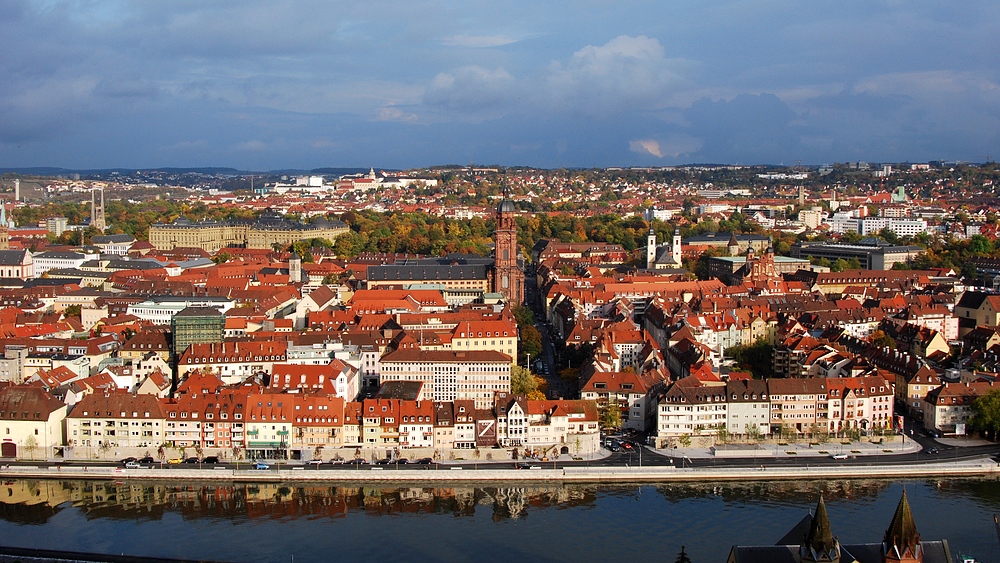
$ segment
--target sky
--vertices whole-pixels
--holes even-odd
[[[0,167],[52,166],[78,169],[225,166],[254,171],[330,167],[413,168],[447,164],[518,165],[545,167],[663,166],[689,163],[770,164],[952,160],[982,162],[1000,155],[1000,2],[985,0],[954,2],[909,0],[691,1],[579,0],[575,1],[277,0],[0,0]]]

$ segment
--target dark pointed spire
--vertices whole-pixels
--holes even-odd
[[[893,556],[897,560],[907,556],[912,557],[917,556],[919,551],[920,537],[915,524],[904,488],[902,496],[884,537],[883,546],[884,554]]]
[[[821,493],[806,541],[806,545],[818,553],[826,553],[833,549],[835,544],[823,496]]]
[[[840,548],[838,540],[833,536],[822,493],[803,543],[800,549],[800,560],[804,562],[831,563],[840,562]]]

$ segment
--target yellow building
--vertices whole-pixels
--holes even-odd
[[[193,222],[183,216],[168,224],[157,223],[150,226],[149,241],[157,250],[170,250],[176,247],[199,248],[209,252],[215,252],[226,247],[241,247],[255,249],[270,249],[275,245],[286,247],[295,242],[316,238],[322,238],[332,241],[349,230],[344,222],[321,219],[308,224],[289,221],[274,211],[266,211],[255,222],[243,221],[203,221]]]

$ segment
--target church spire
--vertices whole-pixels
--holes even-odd
[[[824,500],[821,494],[808,532],[801,548],[801,562],[839,562],[840,556],[840,548],[838,540],[833,536]]]
[[[894,515],[885,534],[883,542],[883,562],[919,562],[923,560],[920,539],[904,489],[903,493]]]

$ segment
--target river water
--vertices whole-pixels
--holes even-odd
[[[880,542],[905,486],[919,531],[924,539],[949,539],[953,553],[975,556],[978,561],[1000,561],[1000,549],[992,515],[1000,512],[1000,482],[994,480],[816,481],[734,484],[612,486],[556,485],[428,487],[412,486],[169,483],[132,481],[8,480],[0,487],[0,543],[9,546],[239,562],[384,561],[673,561],[683,544],[693,563],[724,562],[732,544],[774,544],[814,506],[819,492],[824,492],[834,533],[845,543]]]

